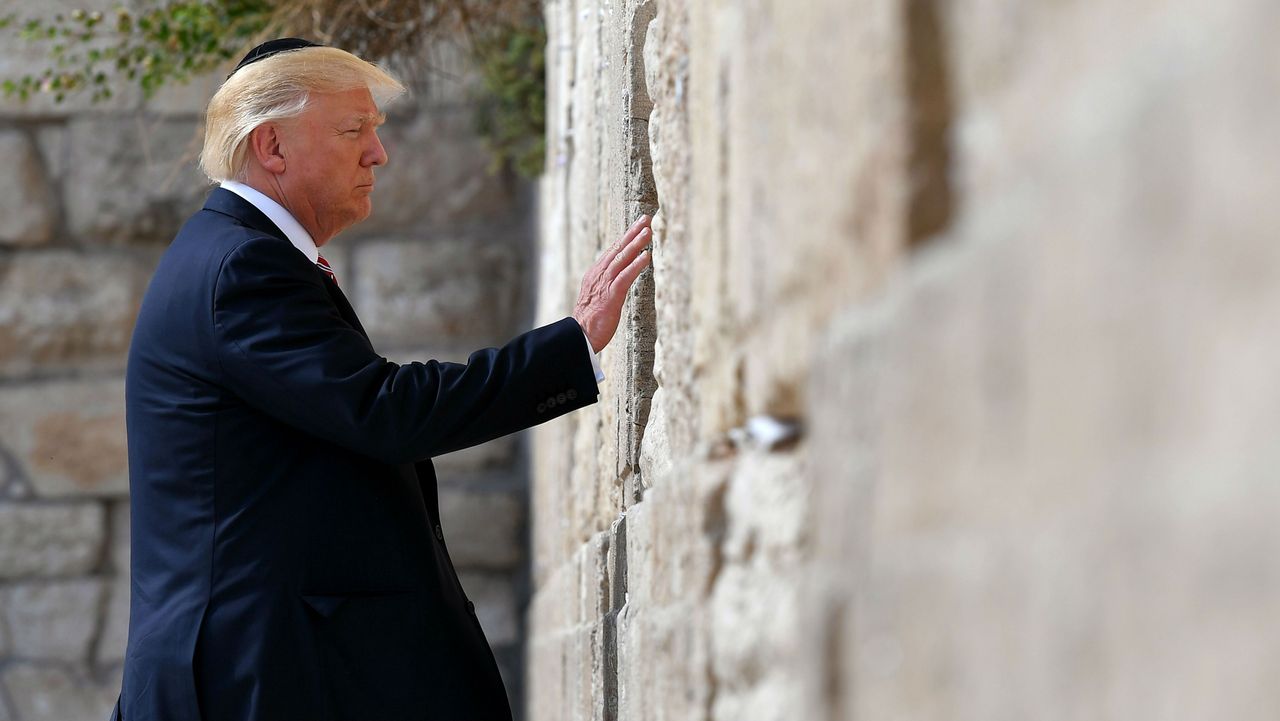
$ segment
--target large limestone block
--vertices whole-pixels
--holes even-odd
[[[460,568],[479,568],[498,569],[513,567],[523,556],[522,534],[525,508],[520,496],[514,493],[471,491],[442,488],[439,496],[441,520],[452,561]]]
[[[617,618],[618,674],[617,689],[620,719],[703,719],[716,689],[710,682],[708,616],[705,604],[684,601],[669,606],[626,606]]]
[[[576,546],[567,530],[570,524],[568,508],[572,498],[567,489],[571,469],[575,460],[572,451],[572,437],[574,429],[585,419],[586,413],[581,410],[531,428],[530,473],[531,530],[533,551],[532,570],[535,586],[540,587],[553,571],[567,562]]]
[[[3,168],[0,172],[0,215],[5,221],[0,227],[0,245],[30,246],[45,243],[52,237],[55,225],[55,198],[39,152],[26,134],[14,131],[0,132],[0,157],[3,161]]]
[[[468,343],[479,345],[504,343],[517,311],[516,301],[523,297],[520,251],[515,243],[469,236],[407,241],[380,241],[363,243],[354,251],[355,289],[352,301],[376,347],[420,347],[425,344]]]
[[[757,559],[754,563],[726,565],[718,577],[710,602],[711,665],[717,690],[717,708],[712,717],[726,720],[734,718],[721,704],[740,713],[751,712],[739,718],[762,719],[776,718],[780,709],[797,707],[801,700],[799,679],[795,672],[801,649],[798,640],[802,627],[797,566],[787,567]],[[734,701],[736,697],[753,701],[749,703]]]
[[[33,576],[70,576],[91,571],[98,562],[105,535],[105,515],[100,504],[91,502],[61,505],[0,503],[0,580]]]
[[[119,683],[100,683],[64,666],[56,665],[19,663],[5,667],[0,673],[5,693],[21,721],[100,721],[109,718],[119,692]]]
[[[87,661],[97,626],[99,610],[104,589],[101,579],[89,578],[69,581],[34,582],[8,586],[0,591],[0,609],[10,633],[11,655],[28,660],[53,660],[71,662]]]
[[[70,233],[89,243],[168,242],[189,216],[200,207],[211,185],[195,165],[203,140],[197,120],[138,117],[89,117],[77,117],[69,123],[70,164],[64,186],[64,200]]]
[[[0,375],[17,375],[38,371],[123,367],[132,329],[153,263],[152,257],[57,250],[15,254],[0,261]]]
[[[21,475],[40,498],[124,495],[128,490],[127,451],[122,380],[107,380],[50,382],[17,386],[0,396],[0,442],[16,463]]]
[[[626,604],[642,608],[659,608],[685,603],[704,603],[723,564],[726,527],[726,503],[728,480],[734,469],[732,461],[694,462],[686,459],[678,466],[676,477],[680,481],[653,487],[642,501],[626,511]],[[736,536],[746,536],[745,531],[738,531]]]

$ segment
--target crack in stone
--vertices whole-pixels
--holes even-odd
[[[947,39],[939,13],[938,0],[909,0],[904,3],[905,77],[909,124],[908,168],[909,196],[906,222],[908,247],[917,247],[945,230],[950,225],[955,203],[950,179],[952,152],[949,138],[954,112],[947,61]]]

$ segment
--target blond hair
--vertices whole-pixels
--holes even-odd
[[[204,145],[200,157],[200,167],[213,183],[244,179],[247,162],[248,137],[253,130],[264,123],[297,117],[306,110],[311,93],[334,93],[367,86],[379,108],[405,92],[404,86],[384,70],[345,51],[330,47],[307,47],[281,53],[241,67],[228,78],[214,95],[207,108]]]

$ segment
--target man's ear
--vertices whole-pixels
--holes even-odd
[[[277,175],[285,172],[286,167],[281,128],[275,123],[269,122],[258,126],[252,130],[249,137],[250,151],[253,157],[262,168],[271,173]]]

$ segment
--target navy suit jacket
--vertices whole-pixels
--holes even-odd
[[[158,265],[141,306],[129,353],[125,384],[132,519],[131,614],[119,714],[127,721],[437,720],[476,721],[511,718],[505,687],[471,603],[460,586],[444,541],[432,457],[510,434],[595,402],[599,393],[580,326],[571,317],[518,336],[503,347],[475,351],[466,364],[430,361],[398,365],[377,354],[343,293],[258,210],[230,191],[218,189],[180,231]]]

